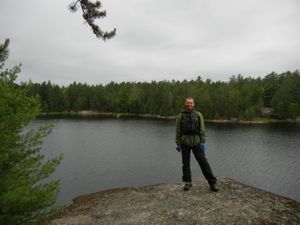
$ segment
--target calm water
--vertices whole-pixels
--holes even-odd
[[[64,159],[51,178],[61,178],[61,190],[58,203],[69,203],[75,196],[112,188],[128,186],[141,186],[159,183],[176,183],[181,182],[181,156],[175,149],[174,139],[175,135],[175,121],[132,119],[39,119],[32,123],[29,128],[37,127],[50,121],[54,121],[56,125],[52,132],[44,141],[42,150],[47,158],[63,153]],[[223,176],[235,179],[244,183],[257,187],[300,201],[300,126],[288,124],[272,125],[246,125],[212,124],[206,124],[208,138],[206,154],[209,162],[216,176]],[[192,176],[195,181],[204,178],[192,154],[191,160]]]

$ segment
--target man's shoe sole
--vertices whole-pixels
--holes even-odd
[[[183,190],[185,191],[189,191],[192,186],[191,184],[189,187],[184,187]]]
[[[216,192],[220,191],[219,190],[219,188],[217,188],[215,182],[214,184],[210,184],[209,186],[211,191]]]
[[[210,187],[210,190],[214,192],[218,192],[220,190],[218,188],[214,187]]]
[[[219,189],[211,189],[211,191],[215,192],[219,192]]]

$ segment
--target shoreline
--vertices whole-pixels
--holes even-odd
[[[129,113],[107,112],[102,112],[94,111],[83,110],[83,111],[74,112],[76,111],[65,112],[59,112],[41,113],[36,117],[38,118],[53,117],[57,118],[64,117],[83,117],[81,118],[88,117],[111,118],[139,118],[156,119],[171,120],[175,120],[177,116],[164,116],[152,114],[143,114]],[[253,120],[240,120],[236,119],[232,120],[224,119],[205,119],[205,122],[212,123],[243,124],[262,124],[285,123],[289,123],[289,121],[285,120],[274,119],[264,118],[257,118]]]

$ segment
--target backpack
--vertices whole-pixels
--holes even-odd
[[[201,120],[200,115],[196,112],[197,113],[186,112],[182,112],[181,115],[181,131],[182,135],[197,135],[201,134],[199,133]]]

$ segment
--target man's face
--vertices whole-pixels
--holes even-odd
[[[187,110],[191,111],[194,107],[195,105],[193,99],[186,99],[185,106]]]

